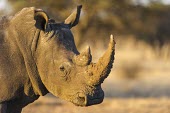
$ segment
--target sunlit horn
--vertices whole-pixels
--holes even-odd
[[[115,44],[116,44],[114,40],[113,35],[111,35],[110,38],[110,42],[107,50],[104,54],[99,60],[96,64],[93,64],[93,63],[89,65],[88,69],[90,73],[91,76],[90,77],[89,84],[94,85],[96,85],[102,83],[104,80],[109,74],[113,65],[115,52]]]

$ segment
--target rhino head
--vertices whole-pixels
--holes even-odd
[[[35,59],[39,74],[42,81],[45,86],[49,92],[58,97],[71,102],[79,106],[87,106],[95,104],[98,104],[102,102],[104,97],[104,93],[101,87],[101,84],[111,71],[113,60],[114,62],[114,56],[115,44],[112,34],[110,38],[110,42],[106,51],[103,56],[99,59],[97,63],[92,63],[92,56],[90,51],[90,47],[85,48],[84,52],[79,53],[75,46],[74,39],[73,35],[70,29],[74,26],[78,24],[81,8],[83,6],[78,6],[76,11],[71,14],[64,22],[60,23],[56,23],[54,20],[50,20],[48,16],[44,11],[40,10],[36,10],[35,13],[36,27],[41,30],[39,39],[35,54]]]

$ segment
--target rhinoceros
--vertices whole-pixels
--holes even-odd
[[[82,6],[80,4],[75,11],[63,22],[59,23],[55,22],[55,20],[49,18],[46,12],[41,9],[37,9],[33,7],[24,8],[19,12],[5,21],[1,29],[0,46],[0,113],[21,113],[23,107],[33,102],[41,96],[51,93],[56,96],[60,98],[73,103],[78,106],[88,106],[101,103],[104,97],[104,93],[101,87],[101,85],[110,72],[113,64],[115,51],[115,43],[114,39],[112,35],[110,37],[110,41],[107,49],[103,56],[99,59],[97,63],[93,63],[91,54],[90,47],[85,48],[80,54],[76,47],[71,29],[78,24],[81,10]]]

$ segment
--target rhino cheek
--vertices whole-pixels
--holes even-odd
[[[49,92],[56,96],[60,96],[61,95],[61,91],[59,87],[56,86],[58,85],[48,82],[50,83],[45,84],[45,85]]]

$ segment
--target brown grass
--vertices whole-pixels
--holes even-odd
[[[63,101],[59,99],[50,97],[41,97],[39,100],[25,108],[24,107],[23,113],[169,113],[170,111],[170,99],[168,98],[140,98],[136,99],[132,98],[121,98],[123,99],[115,98],[117,99],[106,98],[102,104],[88,107],[78,107],[68,102]]]

